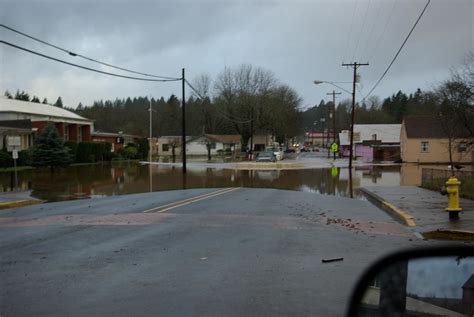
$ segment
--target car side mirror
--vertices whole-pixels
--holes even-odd
[[[370,267],[363,275],[354,289],[347,311],[347,316],[461,316],[473,316],[474,312],[474,247],[444,247],[424,249],[415,249],[394,254],[382,259]]]

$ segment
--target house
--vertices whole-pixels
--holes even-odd
[[[207,144],[211,144],[211,155],[215,154],[219,151],[226,151],[227,149],[234,153],[239,153],[241,146],[241,135],[226,135],[204,134],[199,136],[186,136],[186,151],[187,155],[207,155]],[[159,138],[158,139],[158,154],[166,156],[172,155],[173,147],[177,156],[181,153],[181,136],[164,136]]]
[[[182,136],[162,136],[157,138],[158,148],[157,155],[164,156],[171,156],[173,153],[173,148],[174,150],[175,155],[180,155],[181,151],[181,144]],[[193,138],[192,136],[186,136],[186,142],[187,142]]]
[[[224,135],[208,134],[204,134],[187,141],[187,151],[186,151],[188,155],[207,155],[208,153],[207,147],[209,143],[211,147],[211,155],[217,154],[220,151],[230,152],[234,155],[240,153],[241,143],[241,135]]]
[[[400,134],[401,124],[354,124],[354,136],[353,140],[354,146],[354,156],[365,161],[371,161],[375,160],[384,161],[394,161],[400,159]],[[350,152],[350,130],[344,130],[339,133],[340,147],[341,156],[348,157]]]
[[[31,102],[0,97],[0,122],[3,122],[3,128],[1,138],[2,139],[14,132],[15,121],[22,130],[15,130],[22,138],[22,143],[21,147],[25,149],[29,148],[33,143],[34,134],[40,132],[49,123],[53,123],[58,130],[60,135],[67,141],[76,142],[90,142],[93,129],[93,121],[80,116],[68,110],[47,104],[35,103]],[[31,123],[31,131],[29,137],[26,130],[30,129]]]
[[[401,129],[400,142],[401,158],[403,162],[430,163],[449,163],[449,138],[440,125],[440,123],[436,118],[427,116],[409,116],[404,118]],[[460,129],[452,139],[451,149],[453,162],[458,163],[474,163],[474,151],[473,146],[469,146],[473,141],[469,137],[469,132]]]
[[[111,143],[112,147],[111,148],[111,152],[115,152],[120,150],[128,144],[133,143],[137,143],[142,137],[135,135],[124,134],[120,132],[118,133],[113,133],[94,131],[91,135],[91,142],[102,142]]]
[[[254,135],[253,138],[253,151],[257,152],[262,151],[263,151],[268,147],[273,147],[273,145],[276,141],[276,138],[273,136],[268,134],[266,135]],[[249,148],[251,144],[251,140],[252,138],[250,137],[247,142],[247,147]]]

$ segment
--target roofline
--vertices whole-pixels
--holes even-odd
[[[79,118],[71,118],[62,116],[48,115],[44,115],[36,113],[30,112],[25,111],[25,112],[18,111],[12,110],[8,110],[6,111],[0,111],[0,113],[10,113],[8,112],[15,113],[26,114],[40,116],[45,116],[58,118],[74,120],[83,121],[88,121],[92,122],[96,120],[93,120],[87,119],[83,117],[76,114]],[[67,111],[69,111],[68,109]]]

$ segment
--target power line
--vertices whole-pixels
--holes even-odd
[[[2,24],[0,26],[6,29],[26,37],[36,41],[64,52],[72,56],[76,57],[80,57],[87,60],[106,66],[120,70],[144,76],[157,78],[168,79],[177,79],[179,78],[165,76],[161,76],[149,74],[131,70],[99,61],[95,59],[73,52],[50,43],[32,36]]]
[[[363,31],[364,31],[367,18],[367,16],[369,9],[371,1],[372,0],[369,0],[367,6],[366,10],[364,15],[363,22],[360,32],[355,49],[353,55],[352,60],[355,60],[359,45],[361,37],[362,37]]]
[[[62,60],[43,54],[30,50],[2,40],[0,40],[0,43],[7,45],[20,50],[48,59],[61,63],[80,68],[86,70],[112,76],[129,79],[145,81],[159,82],[163,82],[176,81],[181,80],[180,78],[176,79],[153,79],[134,77],[117,74],[103,71],[76,64],[72,63]]]
[[[382,2],[379,2],[375,4],[377,5],[376,10],[374,6],[374,17],[370,20],[372,20],[372,22],[371,26],[368,25],[370,32],[369,32],[364,45],[363,44],[363,48],[367,49],[371,40],[375,27],[377,19],[378,16],[379,18],[379,13],[381,8],[383,4]],[[363,53],[365,54],[361,54],[361,58],[362,57],[365,55],[366,51],[365,50],[360,53],[364,52]]]
[[[391,20],[393,14],[397,1],[398,0],[394,0],[393,4],[390,11],[389,10],[389,14],[381,34],[380,35],[377,40],[374,47],[371,51],[372,53],[369,59],[367,60],[372,60],[372,58],[375,54],[378,49],[379,45],[381,42],[385,34],[388,25]]]
[[[216,108],[215,110],[222,116],[228,120],[232,121],[236,123],[240,123],[242,124],[251,122],[254,119],[247,119],[249,120],[241,119],[234,119],[230,118],[227,114],[225,114],[218,109]],[[191,83],[185,79],[186,84],[190,87],[197,96],[204,102],[205,98],[191,85]]]
[[[408,34],[400,47],[390,63],[387,68],[379,79],[369,92],[362,100],[362,102],[366,100],[371,94],[379,84],[388,72],[406,43],[409,38],[414,30],[416,26],[422,17],[427,8],[431,1],[432,0],[428,0],[426,4],[415,23]]]
[[[351,20],[350,27],[348,31],[349,35],[347,40],[346,47],[344,51],[344,53],[348,52],[350,41],[350,40],[352,37],[353,28],[353,24],[355,16],[355,15],[357,8],[358,1],[356,0],[354,3],[353,12]],[[345,56],[346,55],[342,56],[345,57]],[[348,59],[348,56],[347,57]]]

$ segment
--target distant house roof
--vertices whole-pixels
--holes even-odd
[[[206,134],[202,134],[204,135],[194,136],[187,140],[187,143],[202,139],[206,139],[212,142],[222,143],[227,144],[240,144],[241,140],[241,136],[239,135],[226,135]]]
[[[136,135],[125,134],[106,132],[95,131],[90,135],[98,137],[120,137],[120,136],[124,137],[141,138],[143,137]]]
[[[400,143],[400,138],[401,124],[354,124],[354,143],[361,143],[365,141],[372,141],[375,135],[376,140],[385,143]],[[349,131],[345,130],[339,133],[340,145],[350,145],[350,136]]]
[[[408,116],[404,118],[403,123],[408,138],[447,138],[447,135],[440,124],[440,121],[436,117],[430,116]],[[461,129],[456,133],[456,137],[468,137],[469,135],[467,131]]]
[[[474,289],[474,273],[465,283],[462,287],[463,289],[465,288]]]
[[[47,104],[37,103],[13,99],[9,99],[5,97],[1,96],[0,99],[0,113],[6,113],[10,112],[26,114],[60,118],[92,122],[92,120],[87,119],[72,112],[68,110],[51,105]]]
[[[227,144],[240,144],[241,140],[241,136],[239,135],[222,135],[210,134],[206,134],[204,135],[212,141]]]

